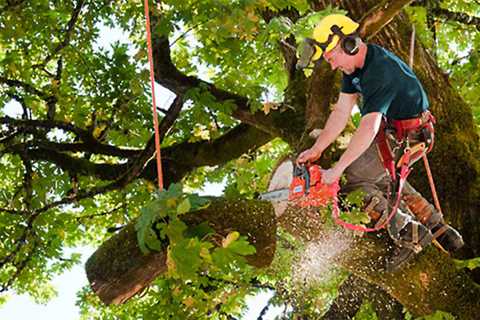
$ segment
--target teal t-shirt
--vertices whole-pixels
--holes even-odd
[[[368,44],[366,57],[364,65],[361,69],[357,69],[350,75],[344,74],[342,82],[342,92],[347,93],[360,93],[362,96],[362,103],[360,109],[362,116],[368,113],[375,112],[380,112],[388,118],[397,120],[411,118],[428,109],[429,104],[428,99],[424,90],[418,79],[411,69],[399,58],[391,52],[377,45],[372,44]]]

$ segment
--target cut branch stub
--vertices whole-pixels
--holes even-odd
[[[93,290],[105,304],[121,304],[144,289],[158,276],[167,271],[166,260],[166,242],[163,251],[143,254],[138,247],[136,232],[134,226],[136,222],[132,222],[118,233],[102,244],[88,260],[86,264],[87,277]],[[275,250],[276,223],[273,210],[270,203],[262,201],[250,200],[227,201],[223,199],[211,199],[211,205],[207,208],[184,216],[183,221],[191,227],[204,221],[208,221],[210,226],[221,236],[225,236],[232,231],[237,231],[248,237],[249,242],[256,247],[256,254],[247,257],[248,263],[256,267],[268,266],[272,261]]]

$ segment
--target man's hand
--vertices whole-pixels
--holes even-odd
[[[339,169],[335,166],[327,170],[322,171],[322,183],[327,185],[331,184],[340,179],[341,176],[343,172],[344,171]]]
[[[321,152],[320,152],[313,148],[312,148],[305,150],[298,156],[296,161],[297,165],[310,161],[312,162],[316,160],[321,157]]]

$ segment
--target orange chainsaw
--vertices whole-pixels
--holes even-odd
[[[281,189],[263,193],[258,197],[262,200],[266,200],[274,202],[283,201],[287,200],[300,207],[322,207],[328,205],[331,201],[335,199],[339,190],[339,186],[338,182],[327,185],[322,183],[322,169],[320,166],[313,164],[309,164],[305,165],[294,165],[293,172],[293,179],[288,189]]]

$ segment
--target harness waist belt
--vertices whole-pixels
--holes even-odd
[[[435,125],[435,120],[434,116],[430,113],[431,112],[427,110],[425,111],[418,115],[420,116],[414,118],[401,120],[390,120],[389,123],[391,125],[397,130],[402,131],[406,131],[419,128],[428,123],[431,122]]]

